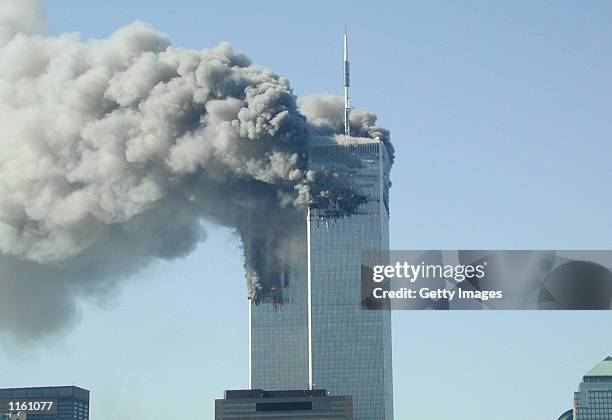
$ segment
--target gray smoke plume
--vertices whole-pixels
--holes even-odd
[[[355,139],[337,134],[342,128],[342,102],[334,96],[306,97],[299,106],[287,80],[265,68],[257,65],[225,43],[203,52],[172,47],[167,37],[141,21],[116,30],[108,39],[81,41],[77,34],[47,35],[42,4],[37,1],[0,1],[0,328],[27,339],[58,331],[74,320],[76,299],[89,296],[103,296],[112,291],[116,284],[154,261],[186,256],[205,236],[200,223],[203,218],[234,229],[242,239],[249,290],[255,298],[277,274],[281,252],[303,218],[305,207],[334,204],[352,213],[360,198],[332,174],[315,173],[307,169],[307,144],[314,135],[332,142],[359,141],[358,137],[380,137],[392,152],[388,131],[377,126],[375,115],[356,110],[352,117]]]

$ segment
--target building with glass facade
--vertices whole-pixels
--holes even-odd
[[[267,304],[250,304],[250,384],[252,388],[275,389],[305,389],[313,386],[327,389],[330,395],[347,395],[353,398],[354,418],[360,420],[386,420],[393,419],[390,312],[385,310],[364,310],[361,306],[361,260],[363,251],[383,251],[389,248],[388,224],[389,218],[388,179],[389,157],[383,142],[361,139],[357,144],[311,144],[309,148],[309,164],[312,169],[336,169],[347,176],[353,188],[368,198],[367,202],[359,206],[357,213],[348,216],[339,209],[311,209],[307,218],[304,239],[305,253],[287,274],[290,278],[289,285],[282,293],[288,298],[278,307]]]
[[[305,390],[265,391],[256,389],[254,390],[244,390],[226,391],[224,399],[215,401],[215,420],[269,419],[296,420],[304,419],[319,420],[353,420],[352,398],[348,396],[328,396],[326,390]]]
[[[291,251],[298,255],[283,272],[283,280],[278,282],[282,288],[282,305],[275,306],[272,302],[265,300],[259,304],[249,301],[249,384],[250,388],[269,389],[309,389],[308,371],[308,295],[306,233],[306,223],[304,223],[301,237],[295,240],[296,249]]]
[[[58,386],[56,387],[39,387],[17,388],[0,389],[0,413],[6,413],[10,411],[24,411],[27,415],[27,420],[89,420],[89,391],[75,386]]]
[[[574,395],[574,420],[608,420],[612,419],[612,357],[609,356],[587,373],[580,384],[579,389]]]

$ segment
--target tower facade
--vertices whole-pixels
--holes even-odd
[[[334,210],[312,209],[306,222],[303,244],[302,258],[286,273],[288,282],[283,291],[284,303],[278,307],[268,303],[250,304],[250,387],[266,389],[305,389],[310,387],[325,388],[333,395],[352,395],[356,420],[384,420],[393,418],[390,311],[381,310],[365,310],[361,308],[361,260],[363,251],[383,251],[389,248],[388,223],[388,176],[389,157],[383,143],[377,140],[362,141],[358,144],[325,144],[311,145],[309,149],[309,164],[314,169],[342,166],[341,171],[350,171],[350,182],[357,191],[368,197],[367,202],[359,207],[357,213],[347,217],[338,216]]]
[[[309,145],[309,168],[315,170],[333,170],[344,175],[352,188],[367,199],[354,214],[346,215],[337,209],[308,209],[303,228],[294,242],[296,248],[287,251],[293,258],[279,281],[283,305],[249,302],[249,377],[251,389],[326,389],[330,394],[352,396],[354,416],[356,420],[389,420],[393,418],[393,400],[390,311],[386,310],[366,310],[361,308],[361,260],[363,251],[384,251],[389,249],[389,178],[390,158],[384,143],[377,139],[351,138],[340,143],[323,139]],[[344,42],[345,98],[344,123],[345,135],[350,136],[349,68],[347,38],[345,33]]]
[[[587,373],[580,384],[579,389],[574,395],[574,420],[612,419],[612,357],[609,356]]]
[[[308,221],[309,305],[310,376],[312,385],[325,388],[334,395],[352,395],[356,420],[387,420],[393,418],[392,394],[391,327],[390,312],[386,310],[366,310],[361,308],[361,269],[362,251],[387,251],[389,247],[388,179],[386,175],[389,157],[383,143],[374,139],[372,142],[347,145],[317,145],[310,148],[310,165],[315,168],[320,167],[329,168],[341,164],[343,170],[351,172],[350,178],[353,188],[368,198],[368,202],[360,206],[357,212],[349,217],[336,217],[327,210],[312,210]]]
[[[283,279],[279,282],[282,289],[282,305],[275,306],[269,298],[258,304],[249,299],[249,388],[270,390],[309,389],[309,381],[308,304],[307,235],[306,226],[304,222],[301,235],[290,242],[296,248],[288,251],[296,256],[283,272]]]
[[[36,387],[0,389],[0,414],[11,412],[15,413],[19,411],[26,413],[28,420],[89,420],[89,405],[90,391],[74,386],[54,386],[52,387]]]

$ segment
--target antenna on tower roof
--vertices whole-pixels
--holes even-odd
[[[348,36],[347,31],[345,25],[344,40],[344,127],[345,135],[350,136],[350,109],[351,111],[350,102],[349,92],[350,82],[350,69],[348,53]]]

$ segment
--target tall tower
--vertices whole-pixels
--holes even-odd
[[[303,249],[296,249],[302,256],[288,274],[290,284],[283,293],[288,298],[278,310],[271,305],[250,303],[250,388],[275,389],[327,389],[331,395],[350,395],[353,399],[355,420],[393,420],[393,401],[390,312],[386,310],[365,310],[361,308],[361,260],[363,251],[383,251],[389,249],[389,186],[388,175],[390,159],[384,143],[377,139],[358,138],[354,143],[347,142],[337,143],[330,139],[318,139],[309,145],[309,168],[314,169],[333,169],[346,174],[353,188],[369,199],[351,217],[340,217],[336,209],[309,209],[303,234]],[[344,39],[345,77],[345,134],[350,133],[350,105],[348,95],[348,49],[346,32]]]
[[[579,386],[579,390],[574,395],[574,420],[608,419],[612,419],[612,356],[609,356],[588,372],[587,372]]]
[[[344,171],[350,171],[352,187],[368,197],[368,202],[360,206],[357,213],[347,217],[337,218],[333,210],[317,209],[311,210],[308,222],[309,325],[310,359],[310,380],[318,388],[325,388],[333,395],[352,395],[356,420],[388,420],[393,418],[393,401],[391,339],[391,313],[387,310],[365,310],[361,308],[361,263],[363,251],[383,251],[389,249],[388,183],[385,174],[389,166],[389,157],[384,144],[377,140],[366,141],[360,138],[360,144],[329,144],[311,145],[309,152],[309,164],[314,169],[322,167],[340,167]]]

